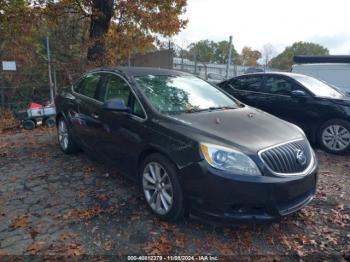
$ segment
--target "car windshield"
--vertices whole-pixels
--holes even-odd
[[[185,112],[189,113],[210,110],[237,108],[239,107],[231,98],[210,84],[194,76],[181,76],[159,75],[146,75],[144,76],[135,76],[136,81],[145,95],[157,110],[164,113],[180,113]]]
[[[344,94],[343,94],[338,90],[323,82],[312,77],[301,75],[297,75],[293,77],[300,83],[304,86],[315,95],[320,97],[339,98],[345,97],[344,96]]]

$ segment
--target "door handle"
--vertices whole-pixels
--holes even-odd
[[[94,113],[91,114],[91,115],[94,119],[98,119],[99,117],[100,116]]]

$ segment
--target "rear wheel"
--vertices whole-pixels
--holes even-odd
[[[54,118],[50,117],[51,118],[47,118],[43,121],[45,126],[47,127],[51,127],[50,128],[55,126],[55,122]]]
[[[321,126],[318,137],[319,143],[325,151],[335,154],[343,154],[350,151],[350,122],[338,119],[328,121]]]
[[[57,128],[58,141],[61,149],[63,152],[68,154],[75,153],[80,150],[79,149],[78,146],[77,146],[72,137],[68,129],[67,123],[66,122],[62,116],[58,121]]]
[[[141,184],[145,199],[151,211],[163,220],[174,221],[178,220],[184,216],[183,195],[182,190],[176,170],[176,167],[165,157],[159,154],[152,154],[144,160],[141,170]]]
[[[27,130],[32,130],[36,127],[36,123],[32,120],[25,120],[23,123],[23,128]]]

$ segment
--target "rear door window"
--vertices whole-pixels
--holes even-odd
[[[262,76],[248,76],[246,77],[242,77],[233,79],[229,84],[234,88],[239,90],[246,91],[259,92],[263,92],[262,87]]]

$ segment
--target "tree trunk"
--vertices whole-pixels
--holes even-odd
[[[92,7],[92,11],[90,29],[90,39],[93,40],[93,45],[88,50],[87,57],[89,61],[102,61],[105,53],[104,39],[103,38],[108,31],[114,11],[114,0],[93,0]]]

